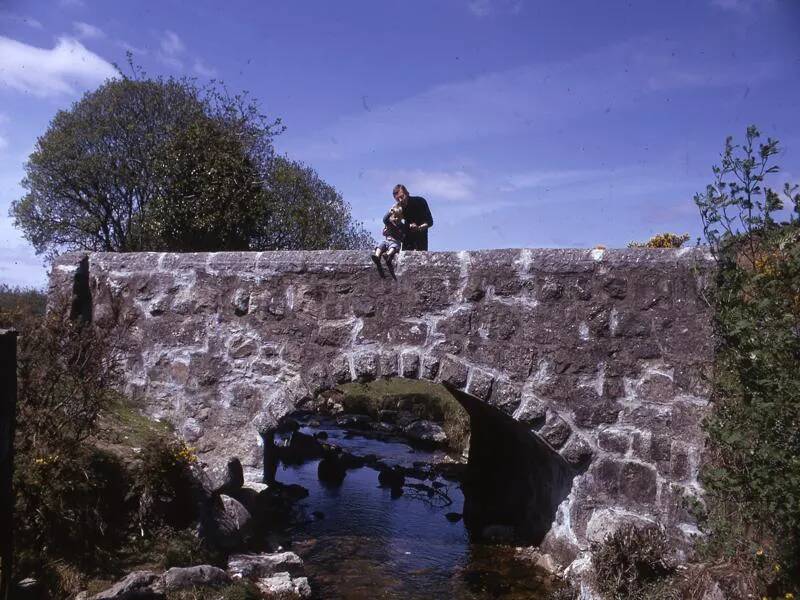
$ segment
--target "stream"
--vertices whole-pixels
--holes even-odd
[[[343,429],[330,417],[305,415],[298,418],[301,433],[315,435],[355,456],[370,457],[367,466],[348,470],[342,485],[323,484],[317,477],[318,459],[290,465],[280,464],[276,478],[284,484],[299,484],[309,491],[308,497],[298,502],[298,517],[288,532],[294,550],[303,558],[307,574],[316,598],[370,599],[377,598],[399,599],[446,598],[483,599],[490,598],[527,599],[544,598],[552,585],[550,576],[525,557],[522,549],[507,545],[472,542],[461,517],[465,498],[452,468],[445,470],[447,477],[432,472],[431,465],[446,464],[451,467],[463,460],[442,450],[414,447],[404,438],[387,436],[376,439],[369,433]],[[407,474],[401,495],[378,484],[377,461],[388,466],[398,465],[415,471]]]

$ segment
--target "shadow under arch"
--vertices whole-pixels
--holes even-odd
[[[533,545],[540,544],[553,525],[558,507],[571,491],[573,479],[580,473],[527,426],[500,410],[446,382],[441,383],[466,410],[470,419],[470,445],[466,479],[463,483],[465,501],[464,516],[465,524],[472,535],[479,537],[492,536],[487,529],[495,525],[513,528],[515,538]]]

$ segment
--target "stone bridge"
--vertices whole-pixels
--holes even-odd
[[[540,453],[530,460],[530,493],[547,486],[552,508],[541,534],[543,549],[578,574],[587,564],[589,545],[624,520],[659,522],[684,541],[697,531],[683,501],[700,493],[697,477],[704,439],[700,424],[708,405],[707,373],[712,359],[711,312],[702,295],[713,269],[705,250],[598,250],[525,249],[401,254],[396,269],[397,279],[380,279],[366,253],[350,251],[174,254],[156,253],[64,255],[56,260],[51,277],[51,291],[73,291],[73,311],[102,322],[120,314],[130,325],[124,336],[126,390],[153,417],[169,420],[208,464],[217,465],[236,454],[252,474],[262,463],[261,437],[302,400],[339,383],[383,377],[422,378],[444,383],[468,407],[474,428],[482,422],[479,407],[502,414],[535,439]]]

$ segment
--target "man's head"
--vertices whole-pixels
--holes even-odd
[[[397,184],[393,190],[393,195],[395,199],[401,206],[405,206],[409,197],[408,189],[402,184]]]

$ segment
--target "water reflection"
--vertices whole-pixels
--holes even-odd
[[[325,487],[317,479],[318,459],[300,465],[280,467],[277,478],[284,483],[298,483],[309,490],[309,496],[300,503],[304,519],[290,531],[296,550],[306,561],[306,571],[318,598],[404,598],[544,598],[549,577],[531,563],[516,557],[513,547],[471,543],[462,521],[452,522],[444,515],[462,512],[464,499],[458,483],[438,477],[434,481],[408,478],[402,497],[393,498],[390,490],[378,486],[378,471],[369,467],[350,470],[340,487]],[[304,426],[301,431],[311,434],[324,429],[329,441],[361,456],[373,453],[385,464],[411,465],[445,460],[445,452],[416,449],[397,439],[384,441],[349,435],[328,421],[317,427]],[[451,503],[437,502],[421,489],[413,489],[415,483],[436,487],[450,499]]]

